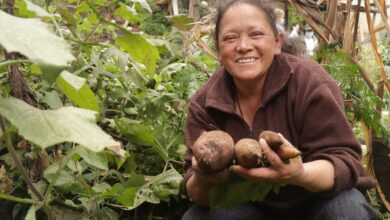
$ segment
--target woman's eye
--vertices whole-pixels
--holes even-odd
[[[254,32],[251,34],[252,38],[260,38],[263,34],[260,32]]]
[[[237,38],[234,36],[226,36],[226,38],[225,36],[223,40],[226,41],[233,41]]]

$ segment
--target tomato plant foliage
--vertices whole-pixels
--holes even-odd
[[[114,219],[153,215],[169,218],[178,218],[186,200],[180,192],[182,177],[182,157],[185,150],[183,127],[189,97],[206,79],[215,66],[213,59],[199,53],[185,32],[170,25],[169,18],[153,1],[135,0],[109,1],[105,0],[93,1],[68,0],[64,1],[38,1],[16,0],[13,5],[3,3],[0,12],[0,156],[0,211],[6,218],[19,219],[50,219],[61,218]],[[15,98],[13,91],[22,88],[37,102],[35,106],[29,105],[19,97]],[[173,206],[177,213],[153,208],[151,204],[157,204],[165,209]],[[190,23],[190,19],[175,19],[175,26],[186,26],[179,21]],[[18,73],[22,76],[16,83],[12,77]],[[154,27],[161,27],[158,22],[165,22],[158,31],[153,31]],[[156,17],[152,26],[145,23]],[[149,27],[145,33],[141,27]]]

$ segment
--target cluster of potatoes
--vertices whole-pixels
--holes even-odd
[[[264,156],[258,140],[248,138],[244,138],[235,143],[234,142],[232,137],[226,132],[218,130],[214,130],[202,134],[195,142],[192,149],[199,168],[205,172],[211,174],[220,171],[234,163],[235,163],[247,168],[255,168],[264,166],[266,159],[265,154]],[[272,131],[263,131],[259,136],[259,141],[262,137],[274,152],[275,151],[282,160],[287,162],[291,159],[301,155],[301,152],[289,144],[285,143],[283,138],[279,134]]]

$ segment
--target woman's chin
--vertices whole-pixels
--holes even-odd
[[[234,76],[235,79],[239,81],[246,82],[252,82],[258,80],[260,80],[264,74],[256,73],[241,73],[237,76]]]

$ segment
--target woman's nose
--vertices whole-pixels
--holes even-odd
[[[237,51],[242,52],[244,52],[249,50],[253,47],[252,46],[249,39],[245,37],[241,37],[239,40],[237,47]]]

